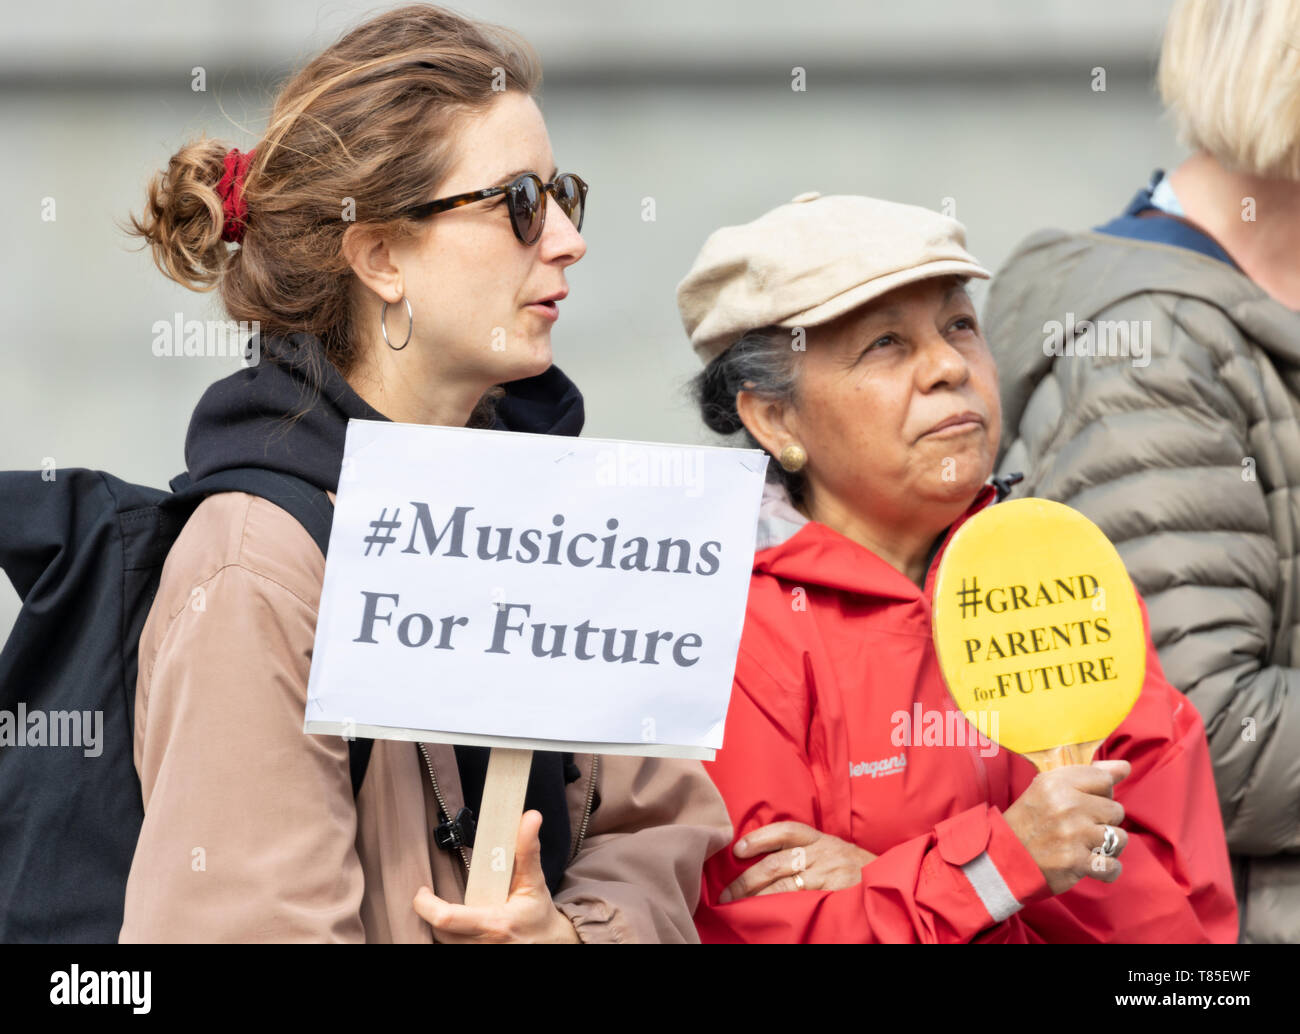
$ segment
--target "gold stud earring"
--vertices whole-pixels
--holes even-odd
[[[807,461],[806,451],[798,444],[792,443],[786,445],[779,454],[778,461],[784,470],[793,473],[803,468]]]

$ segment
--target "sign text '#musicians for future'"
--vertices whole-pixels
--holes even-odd
[[[520,531],[516,540],[514,527],[476,526],[478,560],[533,564],[541,559],[543,536],[547,544],[543,565],[561,565],[561,556],[573,567],[647,572],[651,571],[710,576],[719,570],[721,543],[715,540],[704,541],[697,550],[687,538],[667,537],[656,541],[655,564],[650,565],[651,541],[638,535],[622,541],[623,555],[616,566],[613,555],[620,544],[616,533],[601,537],[587,532],[572,535],[565,546],[564,514],[556,513],[551,522],[557,530],[547,533],[534,527]],[[539,658],[573,657],[579,660],[599,659],[612,663],[659,664],[659,647],[664,643],[664,657],[683,669],[696,664],[703,639],[698,633],[597,627],[588,616],[569,631],[570,623],[533,622],[531,639],[532,655]],[[398,618],[396,610],[402,599],[398,594],[362,590],[363,606],[360,630],[352,642],[378,645],[379,625],[390,626],[402,646],[416,648],[434,642],[435,626],[441,629],[433,649],[454,650],[456,628],[469,624],[468,616],[451,614],[437,618],[414,610]],[[466,559],[466,519],[473,506],[456,506],[438,531],[428,503],[411,501],[415,512],[408,544],[400,553],[420,555],[420,538],[426,555]],[[507,654],[506,635],[526,636],[524,624],[510,624],[513,609],[529,617],[532,604],[498,600],[488,653]],[[402,526],[400,506],[390,519],[386,508],[378,520],[370,522],[371,534],[365,537],[366,555],[377,545],[376,557],[397,540],[394,532]],[[606,528],[612,533],[620,527],[617,517],[606,520]],[[621,650],[615,646],[620,634],[623,641]]]
[[[538,528],[523,529],[516,540],[514,527],[476,526],[478,559],[527,564],[559,565],[565,562],[574,567],[616,568],[626,571],[657,571],[710,576],[719,570],[721,543],[713,540],[702,542],[697,551],[689,539],[668,537],[658,540],[653,551],[649,540],[637,535],[619,542],[617,534],[599,536],[585,531],[571,536],[565,546],[564,514],[556,514],[551,518],[555,530],[548,533]],[[420,553],[419,539],[428,555],[434,556],[445,543],[441,556],[465,559],[466,518],[473,506],[457,506],[440,530],[436,530],[428,503],[412,501],[415,516],[408,545],[400,551],[406,554]],[[378,556],[386,545],[395,540],[392,530],[400,526],[400,507],[388,521],[386,511],[371,529],[380,527],[391,534],[367,536],[366,544],[379,544]],[[617,532],[619,519],[610,517],[604,525],[609,532]],[[624,552],[616,566],[613,555],[620,545]],[[541,559],[543,537],[547,542],[545,558]],[[698,559],[692,568],[691,562],[698,554]],[[510,551],[516,541],[519,548]]]

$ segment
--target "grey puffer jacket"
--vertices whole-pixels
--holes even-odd
[[[1168,680],[1190,697],[1204,719],[1233,866],[1243,942],[1300,942],[1300,491],[1300,314],[1283,307],[1233,267],[1190,250],[1099,233],[1038,232],[1022,244],[995,278],[986,306],[985,331],[999,364],[1004,413],[999,472],[1024,471],[1025,480],[1014,493],[1060,500],[1089,516],[1115,543],[1149,609],[1153,638]],[[1080,331],[1078,349],[1065,348],[1065,328],[1096,320],[1091,332]],[[1127,349],[1115,322],[1128,323]]]

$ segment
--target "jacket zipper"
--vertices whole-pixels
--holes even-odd
[[[451,822],[451,816],[444,799],[439,789],[433,767],[424,743],[417,742],[417,746],[423,758],[429,774],[434,794],[438,803],[441,815],[445,821]],[[464,850],[463,846],[457,845],[457,851],[468,874],[469,862]]]
[[[569,862],[577,857],[586,834],[591,816],[599,764],[599,755],[593,755],[592,770],[584,806],[584,815]],[[441,814],[445,821],[450,821],[450,813],[438,786],[434,770],[425,745],[417,741],[417,746],[423,758]],[[467,871],[469,870],[469,862],[462,846],[457,846],[458,853]]]
[[[593,754],[592,769],[584,809],[584,815],[570,859],[570,863],[577,857],[583,841],[590,821],[598,771],[600,756]]]

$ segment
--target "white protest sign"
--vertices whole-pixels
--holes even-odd
[[[710,759],[721,741],[743,621],[767,456],[756,450],[643,443],[352,420],[348,429],[317,625],[304,729],[307,733]]]

